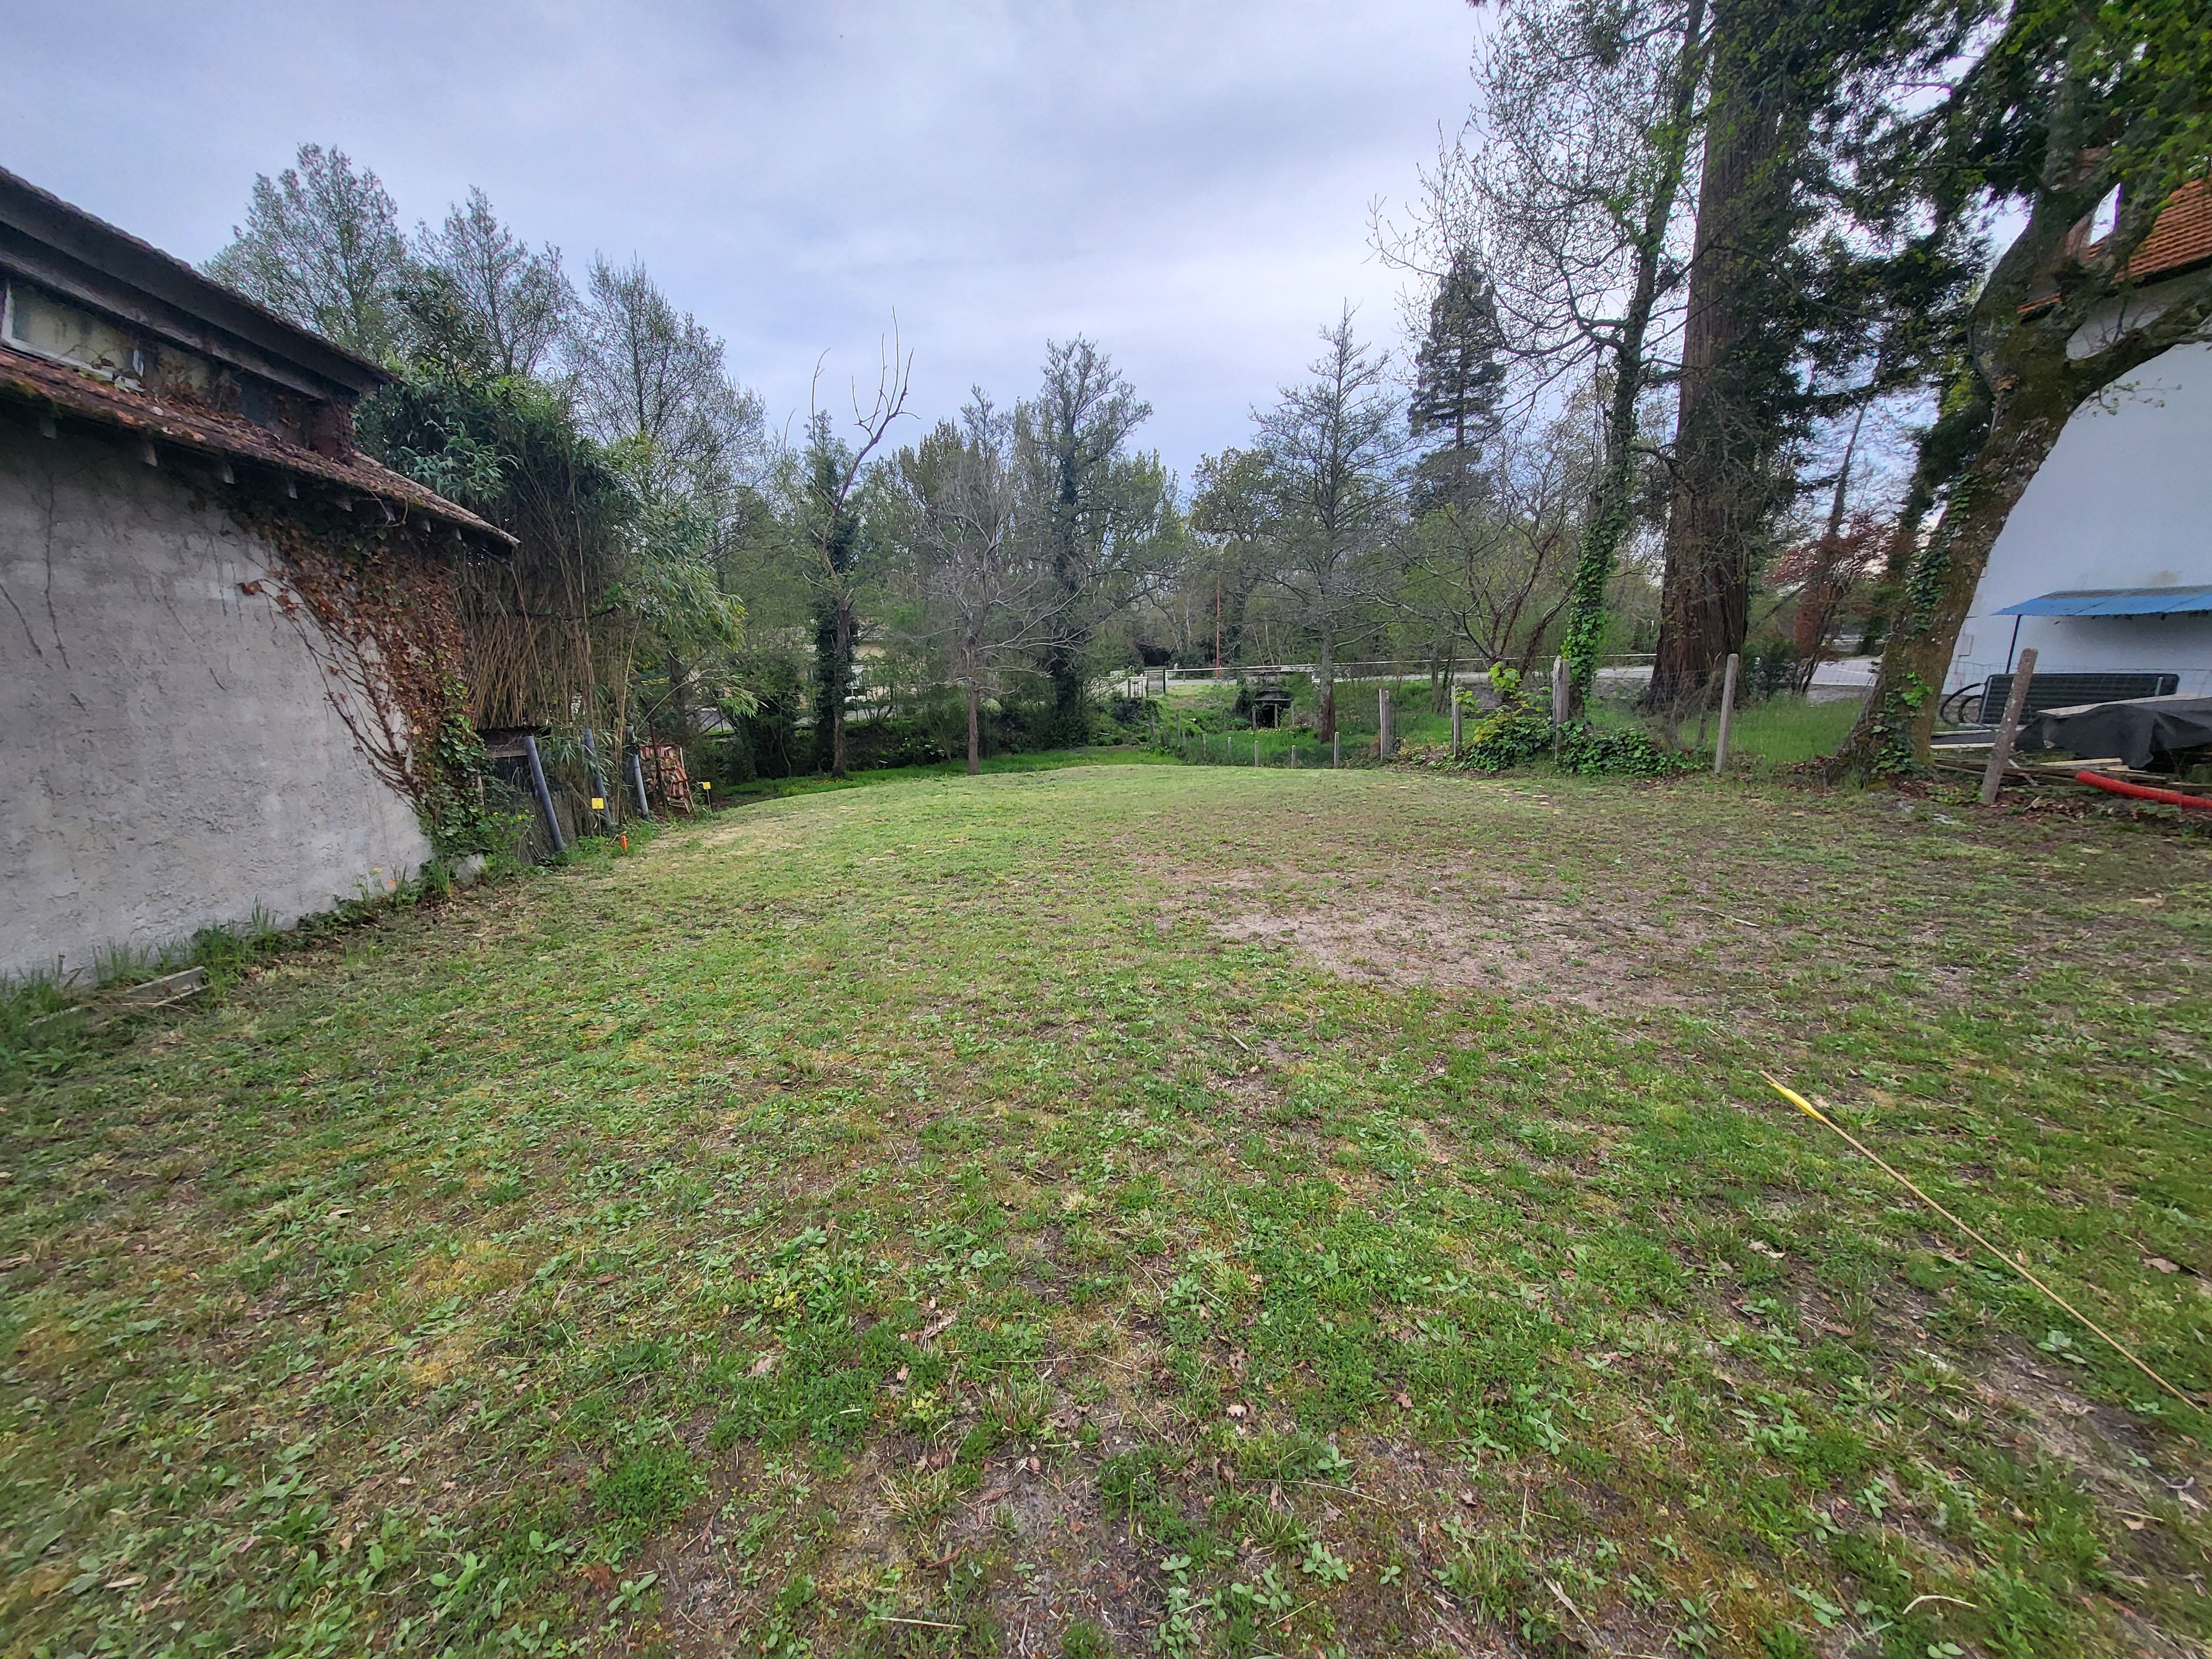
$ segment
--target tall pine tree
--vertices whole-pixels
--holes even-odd
[[[1427,331],[1415,356],[1415,383],[1408,407],[1408,422],[1413,436],[1425,451],[1418,465],[1417,509],[1465,503],[1474,494],[1475,472],[1485,446],[1499,429],[1505,369],[1498,356],[1505,343],[1492,285],[1470,250],[1456,252],[1431,303]]]

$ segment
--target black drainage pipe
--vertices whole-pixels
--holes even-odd
[[[556,857],[567,850],[567,843],[557,818],[543,768],[536,739],[533,734],[525,734],[524,742],[534,794],[548,830]]]

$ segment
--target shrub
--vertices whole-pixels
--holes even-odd
[[[1498,708],[1474,723],[1466,732],[1461,765],[1482,772],[1504,772],[1551,756],[1557,738],[1559,769],[1576,775],[1655,777],[1695,769],[1698,763],[1695,755],[1664,749],[1642,729],[1576,725],[1559,734],[1548,711],[1533,704],[1523,696],[1517,675],[1493,671],[1492,681],[1504,699]]]
[[[1702,762],[1694,752],[1663,749],[1647,733],[1637,728],[1601,729],[1585,726],[1570,730],[1563,744],[1560,762],[1562,769],[1582,775],[1604,775],[1653,777],[1696,769]]]

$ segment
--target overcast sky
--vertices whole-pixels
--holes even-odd
[[[479,184],[521,234],[558,245],[578,274],[594,250],[642,258],[674,300],[727,339],[733,372],[763,393],[775,422],[805,409],[817,358],[841,410],[855,374],[869,381],[894,315],[915,360],[918,410],[950,413],[977,381],[1004,402],[1032,388],[1046,339],[1085,331],[1108,348],[1157,411],[1143,438],[1187,477],[1197,456],[1243,439],[1249,410],[1315,355],[1315,329],[1349,298],[1369,334],[1395,336],[1397,279],[1366,248],[1369,202],[1409,192],[1415,169],[1466,113],[1476,15],[1462,0],[788,0],[489,7],[461,0],[352,7],[35,0],[13,13],[0,65],[4,165],[76,204],[196,263],[228,240],[256,172],[276,172],[302,140],[333,143],[380,174],[411,227]]]

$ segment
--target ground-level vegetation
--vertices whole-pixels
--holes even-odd
[[[2172,1399],[1768,1091],[1761,1067],[1787,1078],[2189,1392],[2212,1383],[2206,1048],[2212,848],[2182,829],[1734,785],[1284,769],[1093,767],[836,789],[751,805],[249,964],[216,997],[85,1037],[9,1048],[0,1124],[0,1644],[9,1655],[404,1652],[2046,1654],[2185,1650],[2209,1636],[2203,1416]]]

